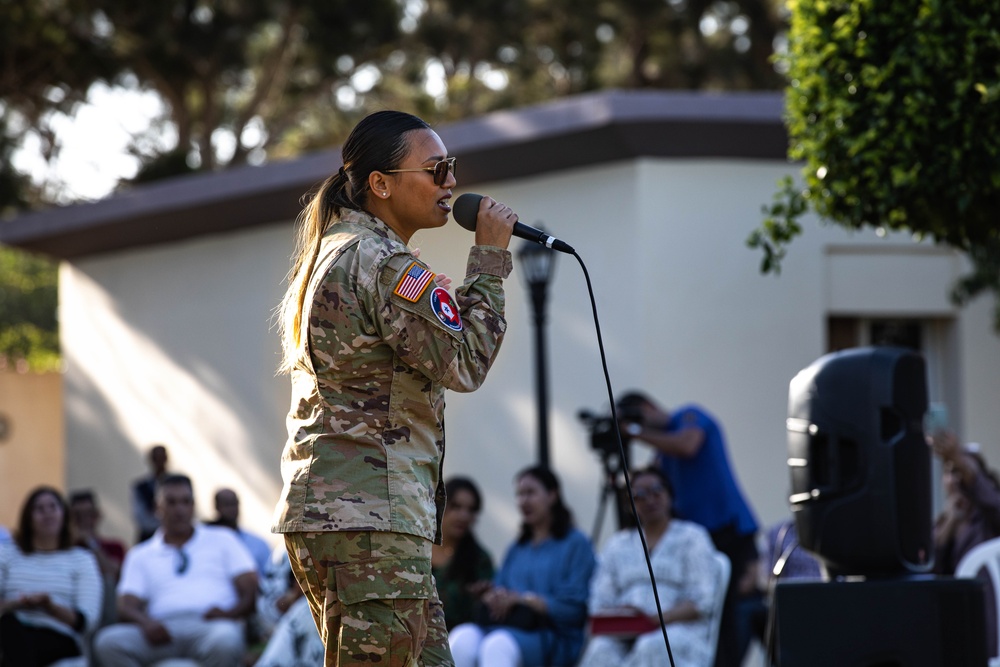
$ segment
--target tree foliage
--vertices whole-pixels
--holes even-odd
[[[762,226],[748,241],[764,251],[763,270],[777,270],[788,242],[802,230],[797,219],[809,208],[833,223],[853,230],[867,227],[905,231],[966,252],[975,264],[975,272],[956,285],[953,296],[959,303],[988,288],[1000,295],[1000,52],[1000,7],[990,0],[903,0],[889,4],[870,0],[791,0],[790,46],[787,55],[787,122],[791,138],[790,157],[804,162],[804,188],[799,189],[786,179]],[[1000,328],[1000,301],[996,321]]]
[[[0,26],[14,48],[0,49],[0,103],[23,112],[29,126],[46,135],[46,158],[58,153],[60,137],[45,126],[46,115],[56,110],[71,114],[96,80],[157,93],[166,104],[166,117],[146,136],[136,137],[132,151],[142,162],[138,181],[291,155],[339,142],[362,114],[389,106],[411,110],[437,122],[600,88],[777,88],[782,82],[769,61],[776,37],[785,29],[775,0],[297,0],[168,0],[142,4],[129,0],[48,0],[28,3],[0,0]],[[164,144],[163,127],[174,137]]]
[[[1,365],[24,363],[33,370],[53,370],[58,367],[59,359],[58,332],[56,319],[57,299],[57,270],[52,260],[14,249],[0,246],[0,359]]]

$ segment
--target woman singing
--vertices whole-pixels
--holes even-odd
[[[273,530],[284,534],[293,570],[326,644],[326,667],[376,664],[386,667],[450,664],[444,618],[431,575],[431,545],[440,539],[440,520],[446,499],[440,473],[444,452],[444,389],[469,392],[483,384],[505,332],[503,280],[511,271],[511,256],[507,249],[516,215],[506,206],[484,196],[463,285],[450,295],[447,279],[436,275],[407,245],[414,232],[446,225],[455,181],[455,162],[436,133],[418,117],[395,111],[383,111],[367,116],[352,131],[342,148],[343,166],[320,186],[301,215],[297,251],[281,310],[283,370],[291,375],[292,395],[287,440],[282,457],[283,489]]]

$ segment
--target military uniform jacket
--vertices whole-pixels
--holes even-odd
[[[437,541],[445,497],[441,474],[444,452],[444,389],[469,392],[481,386],[500,346],[506,327],[502,281],[512,271],[511,254],[505,249],[476,245],[470,250],[466,279],[454,298],[434,283],[434,273],[415,257],[397,235],[381,221],[365,213],[345,210],[323,239],[303,307],[302,324],[308,327],[305,350],[292,373],[291,407],[287,420],[289,436],[282,455],[283,490],[272,529],[276,532],[348,531],[365,530],[401,532]]]

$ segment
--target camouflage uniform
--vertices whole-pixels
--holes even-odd
[[[304,304],[303,326],[308,327],[307,350],[292,372],[292,404],[288,419],[289,438],[282,456],[283,491],[272,530],[285,534],[294,571],[307,594],[327,647],[326,665],[413,665],[420,645],[426,646],[421,665],[451,665],[443,619],[430,572],[430,541],[438,541],[445,497],[441,474],[444,452],[444,390],[473,391],[482,384],[506,331],[502,282],[511,272],[511,253],[498,247],[474,246],[470,251],[466,280],[456,291],[456,300],[434,284],[434,275],[385,224],[364,212],[346,211],[323,238]],[[394,619],[401,636],[379,639],[370,626]],[[385,605],[397,607],[395,615],[385,612]],[[416,643],[405,646],[412,631]]]

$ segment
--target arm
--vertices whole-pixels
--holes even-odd
[[[660,429],[647,427],[643,425],[637,425],[639,428],[628,432],[632,436],[648,443],[665,455],[683,458],[692,458],[697,454],[705,440],[705,432],[698,426],[689,426],[677,431],[667,432]],[[625,426],[628,428],[636,425],[635,423]]]
[[[384,342],[392,347],[403,362],[449,389],[466,392],[475,390],[483,383],[502,342],[507,325],[504,316],[505,301],[502,281],[511,271],[512,263],[509,251],[487,246],[475,246],[470,251],[465,283],[456,290],[454,301],[448,294],[429,285],[414,302],[395,293],[413,261],[411,253],[400,253],[389,257],[378,270],[377,284],[361,290],[362,310],[375,314],[373,325]]]
[[[571,625],[584,622],[586,614],[591,580],[597,562],[589,539],[581,533],[574,531],[565,540],[566,546],[556,574],[557,580],[552,588],[552,592],[538,597],[545,603],[545,609],[551,618],[558,623]]]
[[[621,592],[616,580],[615,573],[621,569],[616,557],[621,547],[621,543],[616,535],[611,538],[605,546],[598,561],[591,584],[588,604],[590,613],[598,612],[603,610],[620,606],[621,602]]]
[[[238,597],[236,604],[228,610],[224,610],[217,607],[212,607],[205,613],[204,618],[209,619],[221,618],[238,619],[245,618],[254,611],[257,587],[257,575],[255,571],[249,571],[236,576],[233,581]]]
[[[694,602],[686,600],[680,602],[672,608],[663,611],[662,616],[663,622],[668,625],[672,623],[697,620],[702,617]]]
[[[171,636],[165,627],[158,621],[146,615],[146,606],[145,601],[133,595],[124,594],[119,596],[117,607],[120,621],[135,624],[140,628],[146,641],[155,646],[171,642]]]

